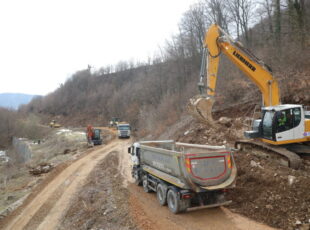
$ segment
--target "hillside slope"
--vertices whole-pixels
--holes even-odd
[[[26,112],[33,112],[49,120],[54,117],[63,124],[84,126],[90,123],[97,125],[107,124],[110,118],[115,116],[131,123],[142,137],[150,133],[157,135],[161,133],[165,128],[179,120],[184,111],[189,98],[198,93],[197,86],[204,33],[211,24],[215,22],[228,30],[233,31],[235,27],[233,23],[224,25],[222,21],[211,20],[206,12],[222,15],[224,9],[227,14],[231,13],[225,4],[218,8],[214,8],[206,1],[201,1],[200,4],[194,4],[184,15],[180,21],[180,32],[167,41],[167,46],[160,50],[160,54],[144,63],[123,62],[113,67],[103,67],[94,73],[88,69],[77,72],[62,85],[52,93],[42,98],[36,98],[25,108]],[[309,28],[309,14],[303,13],[309,11],[310,5],[307,1],[302,5],[288,5],[275,14],[273,8],[269,16],[263,16],[268,13],[264,7],[260,8],[262,17],[253,17],[254,26],[248,29],[247,33],[240,34],[239,40],[257,56],[272,68],[274,77],[280,82],[282,102],[291,103],[298,103],[304,99],[297,97],[295,89],[298,89],[298,93],[303,92],[302,97],[308,97],[310,70],[309,33],[304,33]],[[222,109],[246,103],[261,103],[261,95],[258,88],[233,64],[222,53],[218,75],[215,110]],[[218,0],[219,4],[224,2]]]

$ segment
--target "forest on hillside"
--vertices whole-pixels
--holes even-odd
[[[179,119],[184,111],[189,98],[198,93],[197,86],[205,32],[211,24],[216,23],[271,67],[276,78],[280,81],[282,97],[287,96],[291,89],[291,85],[296,84],[303,88],[309,87],[310,33],[310,2],[305,0],[201,0],[190,7],[180,20],[178,33],[167,39],[165,46],[161,47],[155,55],[144,62],[134,63],[130,61],[121,61],[113,66],[105,66],[96,71],[88,69],[78,71],[62,85],[52,93],[44,97],[36,97],[27,105],[20,108],[18,112],[10,111],[1,112],[0,117],[1,121],[9,118],[14,120],[23,119],[31,114],[46,122],[50,119],[56,118],[66,125],[84,126],[90,123],[94,125],[106,125],[111,117],[119,117],[131,123],[138,131],[139,135],[143,136],[151,132],[159,133]],[[219,73],[216,100],[216,108],[222,108],[251,100],[260,102],[261,98],[257,88],[244,77],[242,73],[222,55]],[[0,130],[7,130],[1,133],[1,140],[9,140],[16,132],[17,128],[13,125],[9,130],[6,123],[1,122]]]

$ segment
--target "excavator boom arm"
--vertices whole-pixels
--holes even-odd
[[[220,53],[225,54],[240,70],[244,72],[247,77],[258,87],[262,94],[264,106],[274,106],[280,104],[279,89],[277,80],[272,77],[271,73],[267,69],[263,62],[261,61],[231,38],[218,26],[214,23],[209,29],[205,37],[204,45],[207,50],[207,94],[208,97],[214,97],[215,93],[216,84]]]

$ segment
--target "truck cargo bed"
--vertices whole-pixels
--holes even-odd
[[[236,166],[232,163],[233,159],[232,152],[224,146],[217,146],[199,145],[182,143],[171,141],[166,141],[162,142],[141,142],[140,147],[140,159],[143,166],[146,171],[182,188],[190,188],[197,191],[204,189],[208,190],[217,189],[231,185],[234,183],[236,175]]]

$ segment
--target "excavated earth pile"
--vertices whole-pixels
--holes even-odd
[[[248,152],[236,152],[235,156],[238,172],[237,187],[229,192],[229,197],[234,202],[228,207],[233,211],[241,214],[274,227],[285,229],[310,229],[310,195],[309,191],[310,185],[310,161],[304,160],[304,165],[302,169],[298,170],[294,170],[260,158]]]

